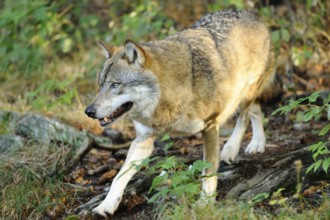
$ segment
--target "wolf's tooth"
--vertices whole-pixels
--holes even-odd
[[[106,122],[109,120],[106,116],[104,119],[105,123]]]

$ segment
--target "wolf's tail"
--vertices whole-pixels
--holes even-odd
[[[280,78],[276,73],[274,77],[272,84],[271,82],[264,90],[263,90],[259,96],[256,101],[262,104],[265,104],[270,105],[278,103],[282,98],[284,94],[283,85],[283,84]]]

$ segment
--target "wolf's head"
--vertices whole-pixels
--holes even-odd
[[[106,54],[107,58],[103,68],[98,78],[98,83],[100,87],[99,93],[96,96],[90,105],[86,108],[85,112],[89,117],[100,120],[100,126],[105,126],[126,115],[133,119],[142,117],[145,118],[151,117],[156,107],[160,94],[158,82],[151,70],[147,68],[148,56],[147,52],[139,45],[130,40],[126,40],[124,46],[118,47],[110,46],[100,41],[100,43]]]

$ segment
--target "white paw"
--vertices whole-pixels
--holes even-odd
[[[263,153],[265,152],[265,148],[266,140],[264,138],[260,138],[257,140],[253,140],[252,138],[252,140],[247,147],[245,151],[245,153],[250,154]]]
[[[221,152],[220,156],[220,160],[225,162],[229,164],[234,161],[239,152],[240,145],[235,143],[231,143],[229,140],[224,146],[222,151]]]
[[[119,199],[108,199],[110,200],[105,199],[99,206],[93,209],[93,212],[99,215],[106,217],[109,215],[113,215],[114,213],[117,209],[121,200],[121,198],[117,198]]]

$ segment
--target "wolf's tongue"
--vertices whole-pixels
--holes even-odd
[[[132,107],[133,103],[132,102],[128,102],[126,103],[114,110],[114,112],[109,116],[111,120],[112,119],[117,118],[124,114],[126,112]]]

